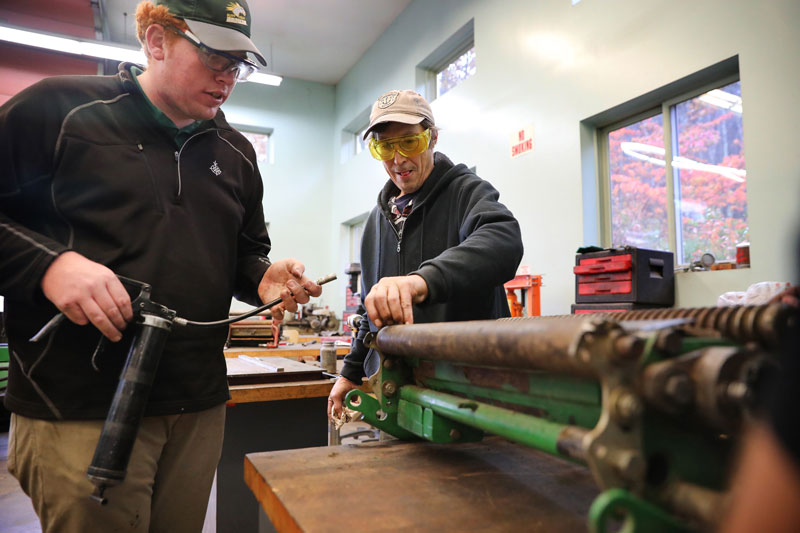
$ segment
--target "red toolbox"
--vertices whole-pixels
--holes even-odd
[[[669,252],[630,247],[625,247],[576,255],[575,275],[576,303],[607,303],[626,302],[656,306],[672,306],[674,302],[674,287],[673,254]]]
[[[603,313],[625,312],[627,311],[658,308],[667,307],[665,306],[656,306],[648,304],[640,304],[629,302],[623,302],[619,303],[599,303],[577,304],[572,304],[571,309],[571,314],[576,315],[580,314]]]

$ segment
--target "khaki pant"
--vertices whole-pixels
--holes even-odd
[[[9,441],[8,469],[19,481],[25,493],[30,496],[44,533],[59,532],[198,532],[202,529],[214,475],[221,453],[226,408],[224,404],[202,412],[143,418],[125,478],[123,483],[104,491],[109,503],[103,506],[88,498],[95,488],[86,476],[104,421],[53,421],[34,419],[12,414]]]

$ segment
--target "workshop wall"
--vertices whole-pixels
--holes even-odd
[[[339,163],[341,130],[386,90],[415,87],[415,67],[452,34],[474,17],[477,74],[431,104],[441,129],[439,149],[455,161],[477,167],[478,174],[492,182],[521,223],[526,251],[523,261],[533,273],[543,274],[542,314],[566,313],[574,299],[574,250],[582,244],[596,244],[591,230],[597,221],[587,220],[585,237],[581,168],[580,121],[738,54],[744,104],[744,125],[752,269],[677,275],[677,306],[714,305],[718,294],[730,290],[743,290],[754,281],[791,279],[794,238],[798,225],[797,195],[800,190],[800,155],[795,139],[800,116],[796,102],[796,88],[800,83],[800,41],[795,24],[800,20],[800,4],[795,0],[760,2],[717,0],[698,2],[687,0],[584,0],[573,7],[570,0],[484,2],[475,0],[414,1],[337,85],[334,126],[334,158],[331,239],[339,239],[342,223],[372,208],[378,191],[387,178],[380,164],[366,152]],[[508,136],[528,124],[534,124],[534,152],[511,160]],[[343,251],[336,250],[340,273],[348,262]]]
[[[273,129],[270,139],[272,162],[259,164],[264,186],[264,209],[272,243],[271,260],[294,257],[304,262],[308,275],[315,279],[330,272],[332,263],[327,222],[330,216],[334,164],[329,148],[334,116],[334,86],[291,79],[285,79],[279,88],[251,83],[240,83],[222,109],[231,124]],[[322,297],[315,301],[322,305],[333,305],[333,293],[337,292],[335,285],[339,282],[344,292],[344,283],[340,280],[326,287]],[[233,308],[248,308],[243,304],[235,302]]]
[[[75,74],[97,74],[99,65],[96,61],[0,42],[0,105],[23,89],[47,77],[58,75]],[[63,0],[55,4],[42,0],[4,0],[0,6],[0,21],[7,24],[66,35],[91,39],[95,38],[93,14],[90,3],[80,0]]]

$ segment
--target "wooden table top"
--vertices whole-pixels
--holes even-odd
[[[247,454],[245,461],[245,481],[278,531],[441,531],[587,531],[586,517],[591,503],[599,492],[588,469],[529,448],[494,437],[479,443],[447,444],[395,441]]]
[[[328,397],[336,379],[330,378],[319,380],[247,385],[233,385],[228,387],[231,397],[230,403],[244,403],[305,398]]]
[[[253,356],[253,357],[264,356],[297,357],[315,357],[320,355],[321,345],[320,341],[310,344],[305,344],[301,343],[282,345],[275,348],[257,347],[250,347],[246,346],[238,347],[235,346],[224,350],[225,357],[237,357],[241,354]],[[350,346],[336,346],[337,356],[343,356],[350,352]]]

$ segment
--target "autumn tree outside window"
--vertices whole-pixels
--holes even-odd
[[[235,126],[239,131],[252,145],[256,153],[257,163],[267,163],[271,162],[269,141],[272,131],[264,129],[258,131],[254,131],[246,129],[242,130],[242,126]],[[244,128],[248,128],[246,125]]]
[[[445,94],[476,74],[476,49],[474,35],[474,19],[472,19],[463,26],[436,48],[422,61],[416,66],[416,90],[431,102]]]
[[[606,219],[607,236],[612,246],[626,245],[674,251],[677,265],[686,265],[698,260],[706,252],[712,253],[719,262],[735,260],[736,245],[749,240],[746,191],[747,177],[743,136],[741,82],[734,78],[719,81],[714,85],[665,101],[659,107],[603,128],[598,135],[602,157],[601,185],[606,191],[601,209]]]

